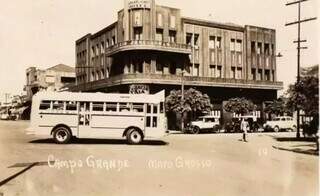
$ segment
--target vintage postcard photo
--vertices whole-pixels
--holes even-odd
[[[224,1],[212,0],[183,1],[178,0],[13,0],[1,2],[0,15],[0,196],[150,196],[319,196],[319,18],[319,1],[315,0],[228,0]]]

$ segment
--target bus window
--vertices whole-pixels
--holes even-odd
[[[147,104],[147,113],[151,113],[151,104]]]
[[[162,102],[160,102],[160,113],[163,113],[164,111],[164,103]]]
[[[156,105],[153,105],[153,114],[157,114],[158,112],[158,105],[154,104]]]
[[[149,116],[148,115],[146,119],[147,123],[146,121],[146,127],[151,127],[151,117]]]
[[[51,105],[51,101],[44,100],[42,101],[41,102],[39,108],[41,110],[50,110]]]
[[[144,104],[140,103],[133,103],[132,108],[134,113],[135,112],[143,112]]]
[[[53,108],[52,106],[53,111],[60,112],[62,112],[64,109],[64,102],[60,101],[54,101],[53,104]]]
[[[106,103],[106,111],[111,112],[116,112],[117,110],[117,104],[115,103]]]
[[[157,127],[157,117],[154,116],[153,119],[153,125],[152,123],[153,126],[151,127]]]
[[[103,102],[93,102],[92,109],[92,111],[103,111],[103,104],[104,106]]]
[[[71,102],[67,102],[66,105],[66,110],[69,111],[76,111],[77,109],[77,103],[73,101],[69,101]]]
[[[129,112],[130,110],[130,103],[119,103],[119,111],[122,112]]]

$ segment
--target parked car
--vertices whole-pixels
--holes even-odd
[[[186,131],[193,134],[197,134],[201,132],[202,131],[219,132],[221,128],[219,121],[219,118],[218,118],[214,116],[201,116],[203,117],[199,117],[197,120],[193,121],[190,122],[187,127]]]
[[[295,131],[296,129],[296,123],[293,119],[292,117],[286,116],[280,116],[275,118],[270,121],[267,121],[263,126],[265,131],[270,131],[270,130],[275,132],[279,132],[280,130],[284,130]]]

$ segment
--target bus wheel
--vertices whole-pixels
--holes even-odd
[[[138,144],[142,142],[143,138],[142,134],[137,130],[138,129],[133,128],[131,129],[127,132],[127,133],[126,137],[129,144]]]
[[[278,126],[275,126],[274,128],[274,132],[279,132],[279,130],[280,130]]]
[[[72,136],[70,132],[67,127],[61,126],[57,127],[53,130],[53,137],[56,143],[61,144],[65,144],[69,142]]]

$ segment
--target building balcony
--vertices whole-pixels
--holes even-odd
[[[111,56],[117,53],[125,51],[136,50],[153,50],[165,52],[169,52],[187,54],[191,54],[191,46],[184,44],[170,42],[166,42],[153,40],[130,40],[128,41],[120,42],[107,48],[106,50],[106,54],[107,56]]]
[[[174,75],[154,74],[144,74],[141,73],[137,74],[123,74],[118,76],[114,76],[107,79],[100,80],[87,83],[79,84],[75,87],[74,91],[92,91],[109,87],[114,86],[136,84],[151,84],[174,85],[181,85],[182,80],[181,76]],[[255,89],[280,90],[284,87],[282,82],[263,81],[247,80],[239,79],[217,78],[208,77],[188,76],[184,76],[183,79],[185,86],[200,86],[217,87],[234,88]]]

